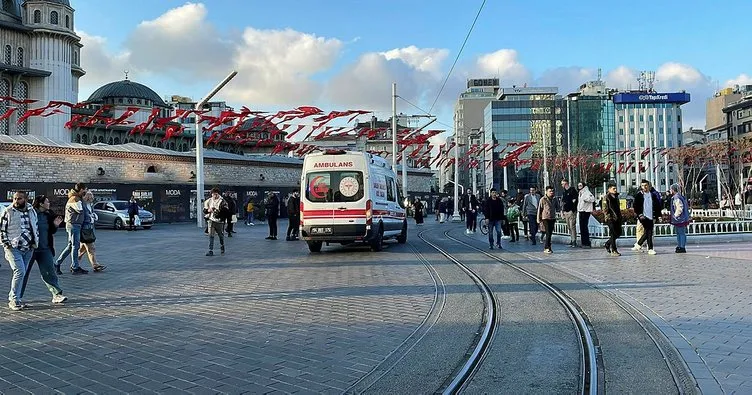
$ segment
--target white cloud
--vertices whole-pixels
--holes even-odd
[[[752,85],[752,76],[743,73],[733,79],[726,81],[725,86],[728,87],[733,87],[736,85]]]
[[[120,80],[124,78],[124,70],[129,69],[129,52],[111,53],[106,49],[107,41],[104,37],[88,34],[82,31],[77,31],[83,45],[80,55],[80,60],[81,66],[87,73],[81,78],[79,88],[82,95],[81,100],[85,100],[91,92],[102,85],[116,80]]]
[[[409,47],[394,49],[381,53],[387,60],[391,60],[398,59],[415,69],[422,72],[426,72],[440,78],[443,74],[442,67],[442,63],[450,52],[446,49],[442,49],[428,48],[420,49],[415,46],[409,46]]]
[[[477,58],[475,69],[483,76],[495,76],[501,79],[502,83],[507,86],[516,85],[520,85],[532,82],[531,74],[527,68],[519,61],[517,51],[512,49],[501,49],[491,53],[482,55]]]
[[[559,94],[566,95],[576,91],[584,82],[596,79],[596,72],[592,69],[574,66],[576,67],[560,67],[544,71],[535,81],[535,86],[555,87],[559,87]]]

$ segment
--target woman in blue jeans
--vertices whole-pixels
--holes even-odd
[[[670,193],[672,194],[670,206],[670,217],[672,225],[674,225],[677,236],[677,246],[675,252],[678,253],[686,253],[686,242],[687,238],[686,233],[687,227],[690,221],[688,201],[680,192],[680,188],[679,184],[674,184],[670,186]]]
[[[63,219],[49,210],[50,206],[50,200],[44,195],[38,195],[34,200],[33,205],[33,209],[37,212],[39,235],[38,247],[34,250],[32,258],[26,269],[19,297],[23,297],[31,271],[33,265],[36,261],[43,281],[52,295],[52,303],[64,303],[67,299],[59,285],[58,278],[55,272],[54,263],[54,240],[53,236],[56,232]]]
[[[84,218],[82,199],[88,190],[85,184],[79,183],[69,192],[69,198],[65,208],[65,216],[66,230],[68,234],[68,243],[65,249],[56,260],[55,266],[57,274],[62,274],[60,268],[63,262],[70,254],[71,258],[71,264],[70,271],[74,274],[87,274],[88,271],[80,267],[78,259],[79,255],[80,237],[81,229]]]

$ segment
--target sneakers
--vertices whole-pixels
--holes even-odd
[[[19,311],[23,309],[25,305],[12,301],[8,303],[9,308],[13,311]]]
[[[80,274],[88,274],[88,271],[80,267],[76,267],[78,268],[72,268],[70,269],[71,273],[75,275]]]
[[[636,244],[630,249],[637,252],[641,252],[642,251],[642,247],[640,245]]]
[[[613,251],[609,254],[612,255],[610,256],[617,257],[622,255],[617,251]]]
[[[494,249],[494,246],[492,245],[490,245],[489,249],[492,250]]]
[[[52,297],[52,303],[57,304],[63,303],[63,302],[67,301],[67,297],[62,294],[57,294]]]
[[[223,244],[220,248],[220,252],[222,255],[225,254],[225,247]]]
[[[656,255],[657,253],[654,249],[650,249],[649,251],[648,249],[648,254],[651,255]]]
[[[543,253],[544,252],[546,254],[551,254],[554,252],[550,249],[544,249]]]
[[[468,229],[466,229],[466,235],[470,235],[471,233],[472,232]]]
[[[676,253],[686,253],[686,248],[677,247],[676,249]]]
[[[214,255],[212,250],[211,250],[207,252],[205,256],[209,257]]]

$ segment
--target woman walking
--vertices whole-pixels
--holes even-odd
[[[83,212],[82,197],[89,191],[84,183],[77,183],[74,187],[68,194],[69,198],[65,207],[65,216],[66,230],[68,234],[68,241],[67,245],[55,262],[55,268],[58,275],[62,274],[60,268],[63,262],[70,254],[71,258],[71,264],[70,271],[74,274],[87,274],[88,271],[80,267],[78,259],[79,251],[81,228],[84,216]]]
[[[607,192],[602,201],[602,207],[606,223],[609,229],[610,238],[605,244],[604,246],[607,252],[612,256],[621,256],[617,248],[617,239],[621,236],[622,224],[622,220],[620,204],[616,184],[612,183],[608,185]]]
[[[80,263],[85,253],[88,257],[91,265],[95,272],[101,272],[107,267],[98,263],[96,256],[94,224],[97,220],[97,216],[93,211],[93,194],[89,191],[84,195],[83,204],[82,203],[84,218],[81,230],[81,242],[78,259]]]
[[[424,206],[420,199],[416,198],[413,205],[414,213],[414,218],[416,222],[416,225],[422,225],[423,223],[423,214]]]
[[[64,219],[50,211],[50,200],[44,195],[38,195],[34,200],[32,205],[37,214],[37,224],[39,232],[39,236],[38,245],[34,252],[30,263],[26,269],[19,297],[23,297],[31,271],[32,266],[36,261],[43,281],[52,295],[52,303],[56,304],[65,302],[67,299],[59,285],[58,278],[55,271],[54,262],[54,235]]]

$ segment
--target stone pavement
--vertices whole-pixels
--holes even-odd
[[[433,304],[435,289],[429,273],[407,246],[392,244],[374,261],[372,253],[338,247],[321,254],[309,254],[304,242],[266,241],[266,226],[260,224],[255,227],[238,226],[239,234],[227,240],[228,250],[225,256],[204,257],[208,238],[193,225],[157,225],[153,229],[132,232],[98,229],[97,249],[101,263],[108,265],[106,272],[75,276],[65,272],[61,277],[61,284],[69,300],[64,306],[52,305],[35,266],[24,301],[33,306],[19,313],[0,308],[0,393],[154,393],[340,393],[373,369],[417,329]],[[9,266],[3,261],[0,270],[0,287],[6,293],[9,282]],[[55,237],[58,250],[63,249],[64,232]]]
[[[587,250],[553,244],[553,255],[544,255],[540,244],[534,247],[525,241],[516,245],[505,243],[511,250],[520,254],[507,256],[513,262],[531,265],[546,263],[610,291],[635,307],[650,319],[667,337],[683,356],[703,393],[752,394],[752,248],[747,244],[730,243],[694,245],[690,236],[686,254],[674,254],[674,245],[656,247],[658,255],[654,256],[633,252],[626,246],[620,248],[621,257],[608,257],[602,248]]]

